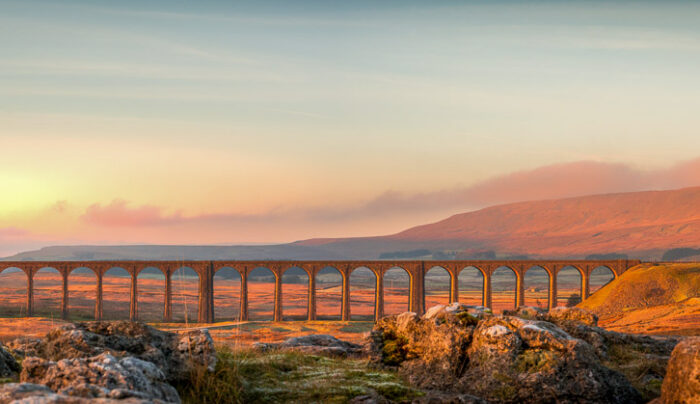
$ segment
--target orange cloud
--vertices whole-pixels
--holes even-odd
[[[104,227],[151,227],[184,225],[190,228],[203,227],[220,229],[242,228],[253,225],[263,226],[273,232],[276,225],[282,227],[291,225],[326,228],[357,221],[372,221],[374,225],[368,229],[375,229],[392,218],[401,218],[406,226],[418,224],[425,214],[446,215],[497,204],[529,200],[553,199],[594,194],[678,188],[700,184],[700,159],[679,164],[668,169],[651,171],[643,171],[621,164],[586,161],[551,165],[501,176],[468,187],[427,193],[405,194],[389,191],[362,205],[346,207],[332,206],[281,210],[255,215],[231,213],[184,216],[179,212],[166,214],[166,208],[148,205],[132,207],[125,200],[115,200],[108,205],[94,204],[87,208],[81,218],[88,224]]]
[[[5,240],[17,238],[26,236],[29,233],[25,230],[14,227],[7,227],[3,228],[0,228],[0,241],[5,241]]]
[[[169,215],[164,214],[164,209],[160,207],[145,205],[133,208],[128,206],[128,202],[121,200],[114,200],[109,205],[93,204],[87,208],[82,218],[85,222],[99,226],[114,227],[126,227],[159,226],[173,224],[180,222],[182,218],[179,212]]]
[[[367,215],[389,214],[399,211],[413,212],[430,210],[434,211],[453,210],[463,211],[492,205],[531,200],[553,199],[598,194],[652,190],[673,189],[700,185],[700,159],[680,163],[668,169],[654,170],[640,170],[623,164],[586,161],[549,165],[530,170],[516,172],[484,181],[468,187],[457,188],[428,193],[404,194],[389,191],[357,209],[356,214]]]

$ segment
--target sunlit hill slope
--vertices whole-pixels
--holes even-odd
[[[700,186],[678,190],[625,193],[588,196],[564,199],[516,203],[491,207],[468,213],[458,214],[436,223],[415,227],[393,235],[381,237],[345,239],[318,239],[303,241],[297,244],[319,247],[342,255],[351,255],[360,251],[370,254],[409,248],[450,249],[469,251],[491,250],[501,253],[556,257],[562,256],[583,257],[589,254],[620,252],[643,258],[658,258],[664,250],[677,247],[700,246]]]
[[[603,287],[578,306],[595,312],[600,318],[600,325],[609,329],[626,332],[652,334],[675,334],[696,335],[700,334],[700,264],[689,264],[642,264],[627,271],[616,280]]]
[[[473,258],[490,251],[492,255],[484,258],[524,255],[531,257],[555,258],[559,257],[584,258],[591,254],[619,253],[627,255],[631,258],[660,259],[666,250],[681,247],[700,248],[700,187],[676,190],[597,195],[563,199],[513,203],[455,215],[435,223],[419,226],[389,236],[304,240],[289,244],[245,246],[172,246],[141,245],[127,246],[60,246],[22,253],[8,259],[24,260],[167,259],[366,259]]]

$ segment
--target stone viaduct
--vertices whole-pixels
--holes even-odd
[[[44,268],[54,268],[62,277],[62,288],[61,311],[64,318],[68,317],[69,290],[68,285],[69,273],[78,268],[89,268],[96,274],[95,319],[101,320],[103,316],[103,298],[102,287],[104,274],[111,268],[122,268],[130,274],[130,319],[138,319],[137,294],[139,273],[146,268],[158,268],[165,276],[164,321],[172,321],[172,274],[180,268],[192,268],[199,276],[198,323],[214,323],[214,273],[223,268],[233,268],[241,275],[240,320],[248,321],[248,274],[258,267],[268,268],[275,276],[274,301],[274,321],[282,321],[282,275],[287,269],[296,267],[305,271],[308,276],[308,320],[316,320],[316,274],[323,268],[332,267],[338,270],[342,278],[341,318],[345,321],[350,320],[350,275],[355,269],[364,267],[370,269],[376,277],[374,319],[384,316],[384,274],[390,269],[399,267],[409,274],[409,310],[422,314],[425,310],[425,273],[436,266],[445,269],[450,275],[450,302],[459,302],[458,274],[465,268],[473,267],[479,270],[483,276],[482,305],[492,308],[491,287],[492,274],[499,268],[506,267],[513,271],[516,277],[515,306],[524,305],[524,276],[529,269],[540,267],[546,271],[549,277],[548,308],[556,307],[557,298],[557,275],[564,267],[572,267],[579,271],[581,278],[581,295],[584,300],[590,295],[590,274],[597,267],[607,267],[616,278],[631,267],[640,264],[637,260],[596,261],[584,260],[442,261],[240,261],[216,261],[55,261],[51,262],[31,261],[0,261],[0,272],[9,268],[18,268],[27,275],[26,313],[33,316],[33,286],[35,273]]]

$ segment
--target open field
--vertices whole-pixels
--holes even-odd
[[[96,292],[96,277],[90,272],[74,271],[69,278],[69,315],[72,320],[93,320]],[[61,292],[61,277],[56,271],[42,270],[34,278],[34,315],[49,318],[60,318]],[[138,306],[139,318],[148,322],[162,321],[164,305],[164,278],[161,274],[143,273],[138,277]],[[103,277],[103,313],[105,319],[128,319],[130,278],[124,272],[115,271]],[[24,317],[26,313],[26,277],[23,272],[6,270],[0,274],[0,317]],[[198,305],[198,279],[192,275],[175,273],[173,277],[172,319],[177,322],[196,321]],[[338,273],[321,273],[317,278],[317,319],[322,320],[339,320],[341,308],[341,279]],[[351,315],[353,320],[372,320],[374,315],[375,295],[375,280],[371,273],[361,277],[353,273],[350,280]],[[215,317],[217,321],[237,320],[240,312],[240,278],[214,278]],[[304,277],[283,277],[283,311],[285,320],[303,320],[307,318],[308,279],[304,273]],[[273,313],[274,283],[269,277],[249,280],[249,320],[271,320]],[[391,270],[385,277],[385,314],[395,314],[408,310],[408,276],[400,270]],[[496,313],[514,307],[515,276],[508,271],[494,274],[492,299]],[[532,270],[525,277],[525,305],[547,307],[548,281],[546,273]],[[447,303],[449,298],[449,274],[433,269],[426,276],[426,307]],[[459,279],[460,302],[470,304],[481,304],[482,278],[477,272],[464,270]],[[574,270],[561,272],[558,279],[559,305],[565,305],[569,296],[580,293],[580,278]],[[601,274],[599,284],[606,282],[609,275]]]
[[[139,314],[142,319],[160,328],[173,330],[196,327],[208,327],[216,342],[234,347],[246,347],[256,341],[277,342],[295,336],[320,333],[331,334],[346,340],[360,342],[373,323],[374,303],[374,279],[351,279],[351,322],[340,322],[341,285],[339,276],[320,276],[317,283],[318,322],[298,321],[307,319],[307,278],[283,283],[284,322],[271,323],[272,315],[274,282],[254,281],[249,283],[250,322],[238,323],[240,282],[236,279],[215,279],[215,305],[217,324],[196,324],[197,296],[197,278],[174,276],[173,323],[161,323],[163,307],[163,279],[146,276],[139,278]],[[636,269],[593,295],[582,306],[590,306],[601,314],[601,326],[620,331],[665,334],[697,334],[700,330],[700,301],[691,294],[697,293],[699,273],[696,267],[678,264],[672,272],[657,269]],[[26,281],[23,273],[5,271],[0,277],[2,287],[2,315],[15,317],[0,319],[0,341],[20,336],[40,336],[59,323],[60,277],[55,273],[49,272],[37,275],[35,296],[37,318],[24,318]],[[95,290],[94,276],[87,274],[73,274],[69,279],[71,320],[92,320]],[[107,319],[128,319],[129,278],[106,277],[103,284],[105,301],[104,310]],[[395,314],[407,310],[408,282],[397,277],[386,282],[385,304],[386,314]],[[507,274],[495,276],[493,300],[496,311],[513,307],[515,279]],[[426,281],[426,307],[448,302],[449,275],[437,276],[431,271]],[[531,276],[529,272],[525,280],[527,305],[546,306],[548,292],[546,276]],[[633,307],[640,298],[637,292],[647,290],[627,279],[637,281],[648,280],[653,285],[666,287],[673,301],[642,302],[640,307]],[[464,278],[460,277],[460,301],[469,304],[481,304],[481,277]],[[580,291],[576,274],[561,273],[561,278],[570,284],[559,283],[563,295],[558,304],[565,305],[567,297]],[[606,278],[601,277],[592,283],[601,284]],[[185,310],[191,314],[185,323]],[[671,275],[672,282],[667,276],[655,279],[660,275]],[[628,285],[620,291],[620,285]]]

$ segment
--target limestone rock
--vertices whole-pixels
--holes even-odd
[[[541,319],[541,316],[547,312],[539,307],[529,306],[519,306],[515,311],[508,310],[504,311],[503,315],[510,315],[530,319]]]
[[[495,316],[486,311],[463,305],[431,307],[422,318],[410,313],[385,318],[377,322],[370,336],[370,351],[373,362],[385,366],[398,366],[399,372],[417,387],[446,393],[447,402],[466,402],[456,397],[481,397],[490,402],[568,403],[587,402],[610,403],[642,403],[642,398],[623,375],[604,366],[594,347],[584,340],[572,335],[557,324],[543,320],[547,314],[534,310],[520,310],[521,316]],[[596,332],[594,317],[577,311],[563,310],[553,315],[562,323],[587,327],[582,332]]]
[[[22,365],[21,382],[40,384],[59,394],[90,399],[95,398],[126,399],[131,398],[168,403],[180,403],[179,396],[175,388],[168,384],[163,372],[153,363],[132,357],[126,357],[118,359],[108,353],[103,353],[97,356],[86,358],[63,359],[56,362],[34,357],[29,357],[24,360]]]
[[[39,356],[39,349],[42,344],[42,340],[38,338],[21,337],[7,343],[6,346],[16,355],[21,357],[34,356]]]
[[[431,390],[426,392],[426,394],[413,400],[411,404],[487,404],[487,401],[478,397],[467,394],[451,393]]]
[[[63,394],[59,394],[54,392],[46,386],[30,383],[11,383],[0,385],[0,403],[19,404],[118,404],[151,404],[157,401],[132,398],[120,399],[120,400],[108,398],[87,398],[68,396]]]
[[[352,343],[340,340],[330,335],[313,334],[298,337],[290,338],[281,343],[255,343],[253,346],[260,350],[265,351],[273,349],[288,350],[292,350],[312,354],[319,354],[333,356],[345,357],[362,353],[362,346]]]
[[[0,385],[0,403],[28,402],[33,403],[56,403],[60,402],[71,403],[81,403],[79,398],[71,400],[66,396],[57,394],[46,386],[30,383],[9,383]]]
[[[476,317],[468,312],[468,306],[446,306],[433,310],[428,319],[419,317],[414,313],[406,313],[381,319],[370,334],[370,354],[374,362],[392,366],[402,365],[409,381],[424,381],[422,388],[443,390],[452,383],[465,366],[467,359],[466,349],[471,342],[474,326],[478,321]]]
[[[67,324],[53,329],[42,340],[18,339],[8,345],[17,353],[27,356],[34,356],[55,361],[63,359],[88,358],[105,352],[117,357],[132,356],[156,364],[170,381],[180,380],[188,376],[193,365],[197,366],[202,365],[213,371],[216,364],[216,354],[211,337],[207,329],[190,331],[180,334],[161,331],[139,322],[119,321]]]
[[[569,321],[590,326],[597,326],[598,318],[596,315],[586,310],[576,307],[555,307],[544,315],[545,320],[553,322]]]
[[[20,366],[12,355],[0,344],[0,378],[6,378],[12,376],[20,371]]]
[[[700,403],[700,337],[691,337],[679,343],[673,351],[671,356],[663,383],[662,388],[661,403],[687,404]]]

